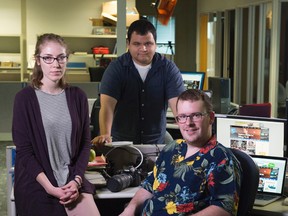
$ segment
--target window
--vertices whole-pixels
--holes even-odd
[[[157,52],[165,54],[175,54],[175,18],[173,17],[171,17],[169,22],[168,22],[167,26],[163,25],[159,22],[158,23],[157,17],[151,16],[147,16],[147,18],[155,27],[157,31]]]

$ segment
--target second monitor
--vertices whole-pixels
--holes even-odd
[[[229,78],[217,77],[208,77],[208,88],[211,92],[212,90],[212,102],[214,111],[218,114],[228,114],[230,110],[231,94],[231,85],[230,80]]]
[[[217,141],[227,147],[239,149],[248,153],[249,154],[282,157],[287,155],[286,152],[287,145],[286,140],[286,127],[287,123],[286,119],[273,118],[257,117],[247,116],[225,115],[217,115],[214,124],[216,123],[216,129]]]
[[[203,90],[203,89],[205,74],[204,72],[181,71],[181,73],[183,80],[185,89],[198,89]]]

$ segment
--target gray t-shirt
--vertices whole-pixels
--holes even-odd
[[[39,102],[47,143],[50,162],[53,172],[58,184],[58,186],[62,186],[66,184],[69,172],[68,166],[71,160],[71,142],[72,122],[67,103],[65,91],[63,91],[56,95],[49,94],[41,91],[42,90],[36,90],[36,94]]]

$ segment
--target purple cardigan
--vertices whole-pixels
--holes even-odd
[[[48,153],[46,138],[41,116],[40,109],[35,91],[30,85],[16,94],[14,103],[12,133],[14,143],[16,147],[15,178],[14,187],[15,200],[17,213],[21,215],[66,215],[64,208],[60,203],[58,199],[47,194],[44,188],[35,180],[39,173],[44,172],[53,185],[57,186],[50,163]],[[93,194],[95,191],[95,187],[83,177],[88,163],[89,156],[91,135],[90,136],[89,122],[88,105],[87,98],[84,92],[77,87],[68,86],[65,90],[68,106],[72,121],[72,129],[71,142],[72,150],[71,163],[69,167],[69,174],[68,181],[74,179],[75,175],[80,175],[83,180],[83,186],[80,192],[84,192]]]

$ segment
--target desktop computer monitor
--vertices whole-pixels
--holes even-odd
[[[286,119],[274,118],[257,117],[247,116],[225,115],[216,115],[215,122],[214,121],[217,140],[219,142],[225,146],[231,148],[236,148],[246,152],[249,154],[258,155],[264,155],[280,157],[286,156],[286,139],[287,121]]]
[[[182,79],[183,77],[184,86],[186,90],[189,89],[198,89],[203,90],[203,89],[205,74],[204,72],[197,72],[181,71]]]
[[[228,114],[230,110],[231,94],[231,87],[230,80],[229,78],[217,77],[208,77],[208,88],[211,92],[212,90],[212,98],[211,96],[214,111],[219,114]]]

